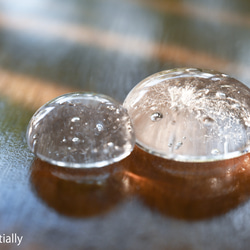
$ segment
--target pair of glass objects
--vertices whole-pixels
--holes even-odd
[[[234,158],[249,152],[250,146],[250,89],[242,83],[227,75],[213,71],[188,68],[182,68],[159,72],[143,80],[131,90],[122,105],[111,98],[103,95],[82,92],[76,93],[70,93],[56,98],[44,105],[33,115],[27,129],[27,142],[32,152],[41,159],[52,164],[65,167],[84,168],[103,167],[123,159],[131,153],[136,143],[141,148],[149,153],[168,159],[185,162],[206,162]]]

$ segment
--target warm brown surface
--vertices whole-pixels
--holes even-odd
[[[136,147],[129,157],[120,162],[102,169],[90,170],[67,169],[53,166],[36,159],[27,147],[25,139],[26,127],[34,111],[46,102],[59,95],[76,90],[97,92],[109,95],[122,102],[132,87],[142,79],[155,72],[176,67],[197,67],[214,69],[232,75],[250,87],[250,2],[246,0],[213,1],[183,0],[93,0],[89,1],[29,0],[18,1],[12,0],[0,0],[0,205],[0,236],[15,233],[23,237],[21,245],[0,243],[0,249],[44,250],[93,249],[144,249],[249,249],[250,243],[250,154],[235,159],[213,163],[187,164],[165,160],[148,154]]]

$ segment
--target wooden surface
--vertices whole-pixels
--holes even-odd
[[[132,87],[150,74],[166,69],[178,67],[198,67],[218,70],[231,75],[250,86],[250,2],[246,0],[211,1],[199,0],[74,0],[70,1],[48,0],[0,0],[0,235],[10,235],[14,233],[23,237],[21,245],[0,243],[0,249],[44,250],[95,249],[250,249],[250,159],[248,154],[236,159],[207,164],[186,164],[163,160],[145,153],[138,148],[125,160],[100,170],[73,170],[61,168],[44,163],[34,157],[27,147],[25,136],[27,125],[34,111],[47,101],[61,94],[77,90],[90,91],[106,94],[122,102]]]

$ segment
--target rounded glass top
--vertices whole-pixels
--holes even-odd
[[[249,152],[250,146],[250,89],[242,83],[227,75],[213,71],[188,68],[180,69],[168,70],[160,72],[148,77],[133,88],[124,101],[124,106],[128,111],[134,127],[137,143],[141,148],[153,154],[160,156],[164,158],[187,162],[193,162],[212,161],[233,158]]]
[[[30,148],[37,156],[43,160],[55,165],[69,167],[81,168],[102,167],[118,161],[128,156],[133,149],[135,142],[135,138],[130,119],[125,108],[113,99],[107,96],[90,93],[71,93],[59,97],[42,106],[32,117],[27,129],[27,141]]]

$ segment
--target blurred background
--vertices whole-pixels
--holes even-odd
[[[16,90],[27,94],[19,98],[26,102],[35,103],[31,96],[36,100],[45,93],[47,85],[53,85],[58,93],[78,90],[99,92],[111,96],[122,102],[126,95],[134,85],[149,75],[162,70],[178,67],[193,67],[213,69],[229,74],[249,85],[250,81],[249,67],[250,63],[250,32],[249,1],[245,0],[236,1],[230,0],[207,1],[199,0],[135,0],[75,0],[71,1],[43,0],[25,0],[21,1],[9,0],[0,0],[0,78],[2,94],[7,93],[9,98],[14,98]]]
[[[89,91],[109,95],[122,103],[130,90],[144,78],[159,71],[179,67],[194,67],[212,69],[231,75],[250,87],[250,0],[244,0],[59,0],[0,0],[0,234],[16,233],[24,239],[19,247],[14,244],[0,244],[0,249],[142,249],[248,249],[249,244],[250,226],[248,222],[250,218],[249,157],[222,164],[219,171],[213,165],[213,171],[194,175],[196,166],[184,176],[176,176],[147,165],[150,161],[143,153],[138,159],[138,151],[120,165],[130,168],[122,173],[109,174],[114,170],[108,170],[109,177],[104,183],[96,182],[86,184],[83,180],[86,173],[65,171],[43,163],[33,157],[26,144],[25,134],[27,125],[34,111],[46,102],[59,95],[74,91]],[[158,165],[163,164],[153,159]]]

